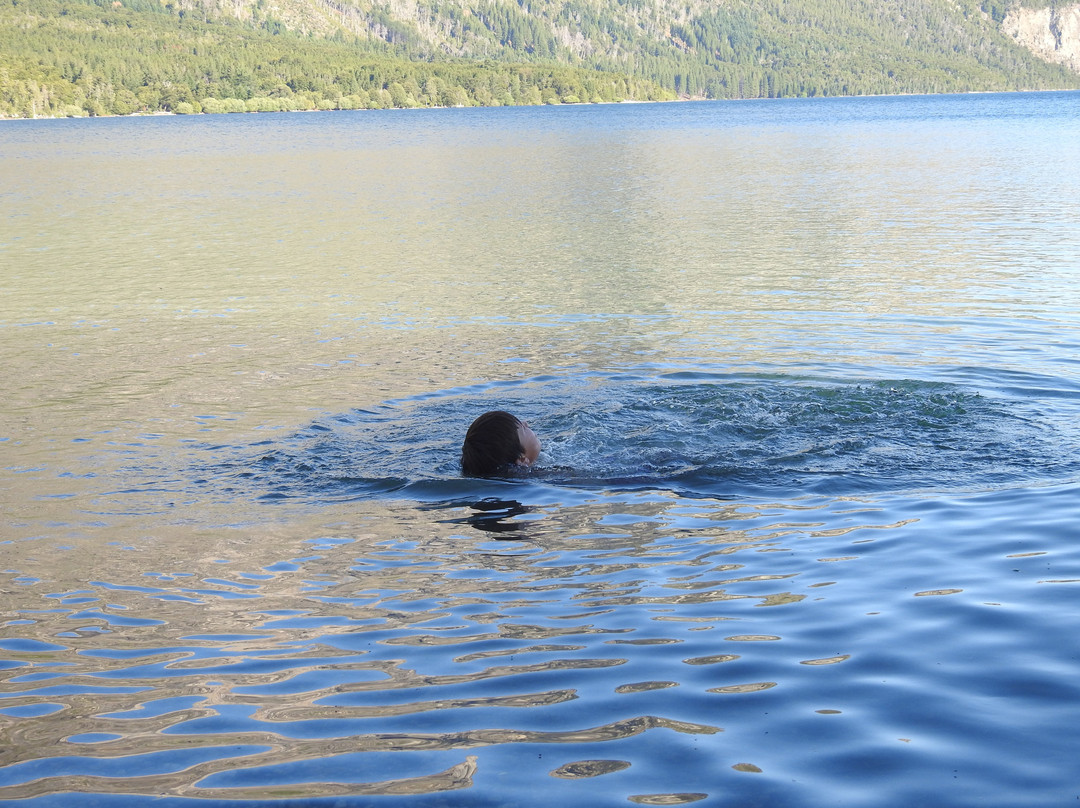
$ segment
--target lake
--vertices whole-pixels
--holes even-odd
[[[1024,94],[23,121],[0,124],[0,327],[6,393],[0,399],[0,798],[29,806],[336,806],[722,805],[727,806],[1062,806],[1080,797],[1080,181],[1080,92]],[[489,408],[526,418],[544,443],[537,466],[507,479],[463,479],[457,462],[467,424]]]

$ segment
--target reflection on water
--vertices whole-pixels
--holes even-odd
[[[920,770],[925,779],[889,779],[897,804],[923,801],[962,767],[966,794],[998,804],[995,793],[1034,778],[1023,746],[1035,740],[1048,756],[1043,773],[1072,753],[1068,739],[1044,734],[1077,699],[1076,685],[1048,666],[1047,645],[1072,643],[1075,613],[1054,590],[1070,589],[1080,558],[1061,543],[1072,528],[1018,517],[1036,499],[1048,510],[1077,494],[1074,487],[1007,494],[1012,517],[987,536],[971,514],[1002,507],[999,494],[970,495],[953,500],[836,499],[756,506],[656,497],[523,509],[504,501],[482,506],[533,518],[536,528],[509,544],[474,523],[477,507],[431,509],[358,503],[335,529],[295,523],[286,530],[219,531],[202,541],[203,558],[149,546],[118,548],[102,557],[51,567],[73,577],[46,581],[5,574],[15,638],[0,641],[7,663],[5,797],[27,798],[71,789],[86,793],[160,793],[214,799],[429,793],[479,786],[491,802],[512,804],[524,790],[601,777],[605,792],[648,797],[658,784],[683,787],[662,793],[768,795],[785,805],[841,781],[854,799],[870,796],[885,771]],[[989,738],[1008,760],[969,748],[973,737]],[[183,540],[183,530],[159,531],[155,541]],[[1040,634],[1030,632],[1030,609],[1039,610]],[[583,804],[596,795],[587,788],[568,797]],[[748,772],[765,775],[762,783],[741,780]]]
[[[0,320],[7,387],[0,404],[0,798],[41,806],[176,804],[429,805],[635,804],[1053,806],[1075,800],[1078,486],[1080,178],[1075,93],[1033,95],[28,122],[0,127]],[[511,479],[463,479],[456,468],[462,435],[476,413],[498,406],[526,416],[545,441],[539,465]]]
[[[514,521],[513,517],[530,512],[530,508],[515,500],[502,500],[495,498],[485,498],[476,501],[469,506],[472,513],[463,519],[449,521],[459,521],[467,524],[478,530],[495,533],[517,533],[523,530],[523,523],[519,521]],[[515,535],[507,538],[517,538]]]

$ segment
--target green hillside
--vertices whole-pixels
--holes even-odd
[[[739,98],[1073,88],[1080,87],[1080,74],[1040,60],[1002,34],[1003,0],[925,0],[732,0],[722,3],[661,0],[275,0],[0,0],[0,116],[16,117],[169,111],[198,112],[595,102],[686,97]]]

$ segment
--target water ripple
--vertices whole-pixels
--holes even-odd
[[[508,494],[524,484],[549,492],[538,496],[576,503],[593,492],[669,491],[686,497],[770,497],[941,490],[966,491],[1069,480],[1080,476],[1075,419],[1064,417],[1067,406],[1048,412],[1033,401],[1029,386],[1018,399],[1008,398],[1015,382],[998,377],[996,387],[968,388],[948,382],[897,380],[851,382],[783,376],[717,375],[699,371],[666,373],[649,379],[640,374],[530,379],[501,389],[499,405],[527,416],[545,440],[540,462],[529,474],[503,483]],[[463,480],[457,465],[460,438],[472,417],[490,405],[487,389],[464,389],[388,403],[383,409],[337,414],[274,442],[260,441],[255,447],[204,447],[216,458],[211,469],[202,466],[202,449],[187,455],[188,469],[172,464],[164,473],[172,479],[173,493],[206,499],[245,497],[278,504],[356,501],[376,496],[434,502],[491,501],[461,520],[473,526],[509,534],[531,529],[535,516],[512,497],[491,497],[501,483]],[[182,596],[246,597],[233,589],[189,589]],[[1058,385],[1059,394],[1080,405],[1080,391],[1060,389],[1061,380],[1041,382]],[[154,475],[151,458],[139,474]]]
[[[15,588],[2,651],[0,710],[8,723],[0,756],[0,798],[35,801],[72,787],[91,794],[173,794],[177,799],[270,800],[433,794],[482,786],[493,805],[555,780],[576,787],[571,803],[594,801],[592,782],[631,801],[690,799],[685,795],[770,792],[777,804],[792,804],[791,795],[843,779],[848,799],[860,800],[872,783],[889,782],[899,806],[926,796],[904,773],[920,768],[941,788],[949,775],[934,758],[943,742],[977,750],[949,755],[950,764],[983,779],[978,798],[994,805],[993,790],[1049,796],[1038,774],[1063,762],[1069,745],[1046,734],[1080,701],[1080,690],[1068,677],[1075,614],[1068,582],[1080,578],[1080,557],[1066,540],[1073,524],[1027,518],[1028,491],[960,495],[953,501],[901,497],[750,504],[677,498],[534,507],[548,527],[510,545],[467,522],[442,519],[470,510],[467,504],[398,508],[392,521],[379,503],[351,505],[350,523],[316,537],[306,529],[244,542],[242,553],[157,565],[150,587],[137,554],[114,555],[75,567],[84,584],[59,579]],[[1006,732],[1044,751],[1047,764],[979,762],[976,740]],[[84,632],[51,641],[88,621],[82,599],[95,598],[103,611],[139,618],[121,633]],[[991,504],[1010,518],[998,536],[964,535],[965,512]],[[247,599],[171,600],[163,595],[210,588],[248,593]],[[1039,497],[1075,497],[1075,486],[1039,492]],[[946,544],[934,539],[950,524],[956,532]]]

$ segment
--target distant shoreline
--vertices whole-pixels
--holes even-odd
[[[233,115],[334,113],[343,112],[371,112],[467,109],[533,108],[583,107],[617,105],[635,105],[730,100],[781,100],[779,99],[728,99],[674,98],[676,99],[603,101],[549,104],[429,106],[343,109],[265,110],[179,113],[172,111],[139,112],[122,115],[97,115],[10,117],[0,116],[0,122],[13,121],[68,120],[95,118],[131,118],[225,116]]]
[[[72,120],[95,118],[133,118],[218,116],[241,115],[267,115],[354,112],[373,113],[395,111],[439,110],[462,109],[496,109],[505,107],[524,108],[609,106],[707,102],[720,103],[769,102],[784,101],[816,101],[845,99],[896,98],[989,95],[1020,95],[1050,93],[1080,93],[1080,89],[1064,88],[1059,89],[1025,90],[975,90],[960,92],[936,93],[885,93],[879,94],[749,98],[681,98],[643,101],[633,100],[543,104],[430,106],[347,109],[261,110],[226,112],[201,112],[182,113],[171,111],[140,112],[123,115],[90,115],[70,116],[0,117],[0,123],[20,121]]]

